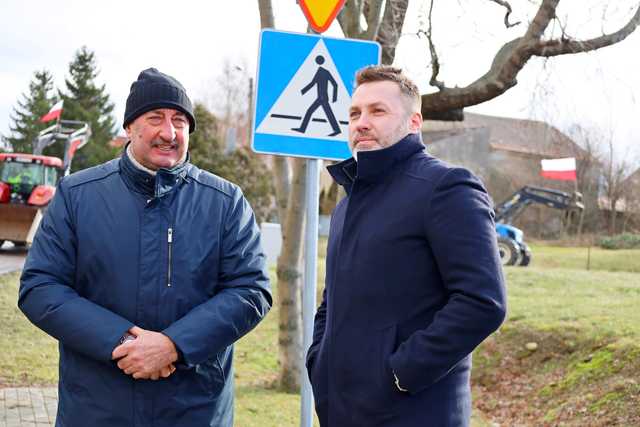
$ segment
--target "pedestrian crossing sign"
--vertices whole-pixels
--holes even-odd
[[[352,156],[348,147],[348,114],[356,71],[368,65],[380,64],[380,46],[377,42],[359,40],[330,38],[309,34],[302,34],[265,29],[261,33],[252,142],[252,150],[259,153],[336,160],[342,160]]]

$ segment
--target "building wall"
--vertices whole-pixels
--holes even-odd
[[[575,183],[547,180],[540,177],[540,160],[543,156],[531,154],[492,148],[490,129],[486,128],[469,129],[464,133],[432,141],[427,131],[422,135],[427,144],[427,151],[431,154],[450,163],[468,168],[483,181],[489,193],[496,204],[501,202],[525,185],[531,185],[565,191],[570,193],[575,190]],[[526,235],[538,238],[559,238],[562,232],[565,212],[539,205],[530,205],[513,225],[524,230]]]

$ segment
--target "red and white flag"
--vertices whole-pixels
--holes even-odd
[[[576,171],[576,160],[572,156],[571,158],[549,159],[542,159],[541,162],[542,167],[541,172],[541,176],[550,179],[575,181],[577,180]]]
[[[40,119],[40,122],[44,122],[43,123],[51,121],[60,118],[63,108],[63,100],[61,100],[55,104],[50,110],[47,114],[43,115]]]

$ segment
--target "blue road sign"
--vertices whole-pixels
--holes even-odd
[[[316,35],[284,32],[267,29],[261,32],[252,146],[255,151],[261,153],[322,159],[341,160],[352,156],[348,147],[348,114],[356,71],[365,66],[380,63],[380,44],[370,41],[329,38]]]

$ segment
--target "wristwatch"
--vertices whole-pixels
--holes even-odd
[[[120,338],[119,343],[120,344],[122,344],[128,341],[131,341],[136,339],[136,336],[133,335],[128,333],[126,333]]]

